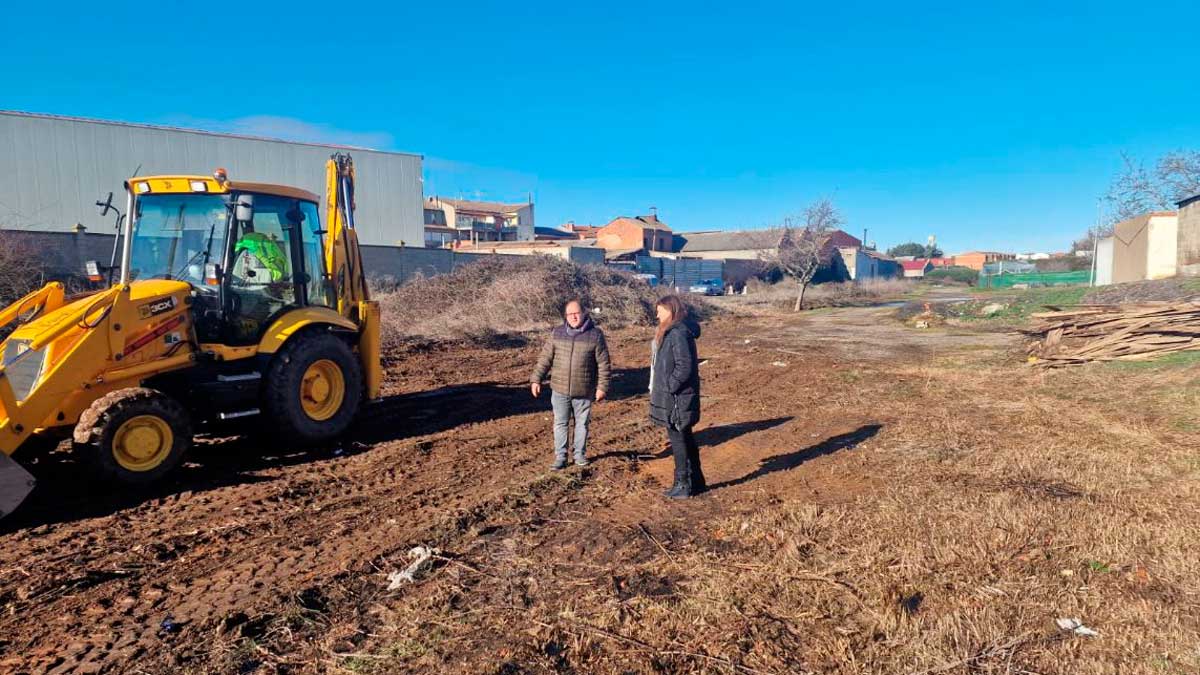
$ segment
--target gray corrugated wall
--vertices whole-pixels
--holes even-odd
[[[124,210],[123,183],[140,166],[139,174],[209,174],[217,167],[227,168],[231,180],[276,183],[304,188],[323,197],[325,162],[334,151],[350,152],[358,172],[356,221],[362,244],[393,245],[403,242],[419,245],[423,242],[421,156],[257,139],[164,128],[0,112],[0,228],[67,232],[78,222],[93,232],[111,232],[113,219],[100,217],[94,202],[112,190],[115,204]]]
[[[580,247],[569,247],[568,260],[577,264],[588,264],[603,265],[605,262],[605,253],[603,249],[596,248]]]
[[[723,260],[686,258],[675,259],[646,256],[637,256],[638,273],[654,274],[660,278],[660,283],[665,286],[685,289],[701,280],[714,279],[724,280],[725,265]]]

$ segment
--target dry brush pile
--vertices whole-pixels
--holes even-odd
[[[572,297],[582,298],[597,324],[609,329],[652,321],[658,292],[630,274],[598,266],[582,266],[547,256],[528,258],[494,256],[459,268],[450,274],[412,280],[381,295],[386,340],[454,340],[519,334],[543,329],[561,319],[561,307]]]

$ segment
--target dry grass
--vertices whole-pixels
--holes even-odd
[[[1180,277],[1169,279],[1140,281],[1116,284],[1090,289],[1084,298],[1084,302],[1098,304],[1116,304],[1151,301],[1176,301],[1200,296],[1200,280]]]
[[[805,295],[805,309],[828,307],[865,306],[902,297],[913,290],[913,283],[902,279],[880,279],[861,282],[822,283],[810,286]],[[747,296],[738,296],[738,302],[749,305],[767,306],[780,309],[790,310],[794,303],[797,291],[795,283],[787,280],[772,284],[753,279],[747,283]]]
[[[477,542],[470,569],[448,569],[427,593],[388,600],[383,632],[392,645],[373,671],[434,668],[463,673],[492,658],[493,672],[952,673],[1185,673],[1200,670],[1200,625],[1194,539],[1200,525],[1200,461],[1193,433],[1200,408],[1200,368],[1117,371],[1102,367],[1048,375],[1021,368],[993,350],[961,350],[917,363],[886,362],[856,364],[853,395],[822,398],[805,415],[880,420],[882,432],[826,470],[863,473],[877,482],[852,499],[821,503],[799,489],[706,520],[702,512],[677,524],[659,522],[620,537],[619,527],[571,510],[584,486],[563,481],[517,490],[533,492],[526,500],[498,505],[492,519],[511,523],[583,521],[573,533],[596,537],[581,558],[553,557],[535,527],[514,527],[500,545]],[[1063,633],[1054,624],[1059,617],[1078,618],[1101,634],[1090,639]],[[816,389],[839,391],[844,377],[832,371],[810,383]],[[603,483],[591,498],[605,502]]]
[[[581,266],[546,256],[527,258],[496,256],[460,268],[451,274],[415,280],[381,295],[387,339],[415,338],[433,340],[449,340],[514,335],[542,329],[561,320],[561,308],[571,297],[581,297],[598,325],[610,329],[653,321],[656,291],[630,274],[598,266]]]
[[[440,546],[447,557],[426,580],[396,592],[384,592],[384,572],[406,564],[401,556],[370,561],[369,571],[342,583],[359,612],[324,630],[332,672],[645,673],[1190,673],[1200,671],[1200,580],[1195,573],[1195,533],[1200,530],[1200,364],[1100,366],[1057,372],[1032,371],[1001,347],[948,341],[940,349],[833,359],[828,351],[812,352],[821,367],[757,371],[742,336],[771,329],[791,350],[802,349],[806,330],[821,317],[777,313],[750,325],[715,323],[702,348],[712,359],[702,372],[725,401],[744,391],[751,420],[794,414],[798,418],[776,436],[746,437],[744,447],[780,443],[789,449],[821,441],[826,429],[877,423],[882,429],[860,445],[688,503],[655,509],[659,487],[632,462],[599,461],[588,475],[530,472],[465,513],[449,506],[416,542]],[[637,419],[622,419],[610,408],[595,429],[602,447],[651,451],[658,438],[639,409]],[[1100,636],[1072,636],[1057,629],[1057,618],[1079,618]],[[533,443],[530,438],[501,440],[487,461],[510,462],[506,443]],[[756,400],[749,397],[766,372],[773,375]],[[623,521],[621,504],[642,508]]]

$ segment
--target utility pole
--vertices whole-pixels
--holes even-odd
[[[1098,267],[1098,243],[1100,230],[1102,201],[1102,198],[1097,198],[1097,217],[1092,236],[1093,244],[1093,252],[1090,270],[1090,275],[1089,286],[1095,287],[1096,283],[1096,275]]]

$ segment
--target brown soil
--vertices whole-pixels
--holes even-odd
[[[22,459],[42,480],[34,496],[0,530],[0,671],[133,673],[416,672],[893,672],[899,670],[1085,672],[1081,664],[1100,663],[1096,672],[1137,671],[1158,655],[1172,665],[1196,642],[1195,586],[1154,568],[1151,560],[1180,558],[1187,542],[1137,539],[1147,555],[1136,559],[1088,517],[1092,511],[1127,518],[1138,498],[1139,474],[1128,466],[1118,488],[1103,482],[1103,471],[1068,472],[1098,436],[1060,437],[1084,418],[1052,409],[1065,390],[1014,365],[1009,336],[906,328],[883,309],[849,309],[792,315],[723,316],[707,324],[701,341],[704,419],[697,432],[711,493],[680,503],[660,496],[672,468],[662,433],[646,420],[647,328],[610,334],[617,373],[613,394],[595,410],[590,467],[551,473],[549,402],[531,400],[525,381],[538,345],[401,347],[389,353],[386,398],[366,413],[353,438],[333,446],[303,451],[279,446],[268,435],[203,440],[179,474],[150,494],[106,493],[66,451]],[[1077,572],[1094,596],[1083,601],[1058,572],[1083,563],[1067,556],[1075,529],[1091,527],[1109,549],[1110,577]],[[1045,453],[1004,465],[997,450],[1018,420],[1033,415],[1053,431],[1040,444]],[[972,372],[999,373],[1045,388],[1044,398],[1000,404],[986,382],[955,378],[966,362]],[[1154,630],[1105,605],[1104,592],[1161,613],[1162,638],[1128,641],[1124,630]],[[413,545],[436,546],[442,553],[419,581],[389,591],[387,574],[404,568]],[[1141,418],[1117,422],[1128,453],[1159,451],[1160,435]],[[1074,611],[1103,631],[1100,639],[1062,638],[1051,621]],[[1189,482],[1164,487],[1172,500],[1196,492]],[[1162,509],[1141,512],[1146,519],[1171,519]]]

